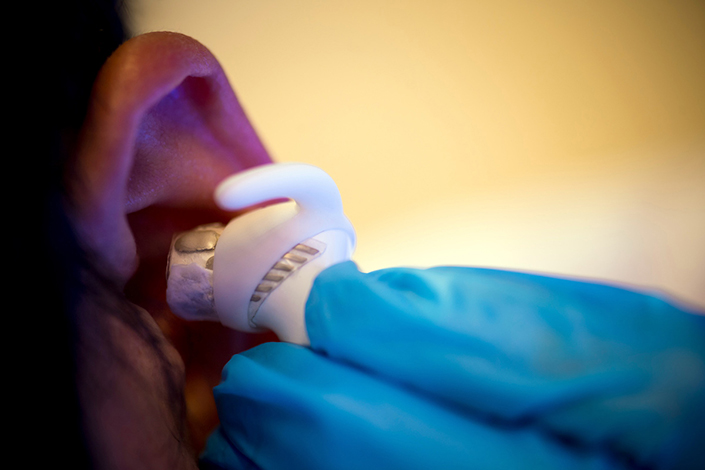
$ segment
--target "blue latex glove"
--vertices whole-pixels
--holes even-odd
[[[284,343],[267,343],[232,358],[214,392],[222,426],[212,435],[202,459],[205,468],[326,469],[510,469],[705,468],[705,317],[684,311],[655,297],[607,286],[518,273],[473,268],[389,269],[362,275],[351,261],[327,269],[317,279],[307,303],[306,320],[312,349]]]

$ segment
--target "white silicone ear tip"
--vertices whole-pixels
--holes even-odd
[[[223,324],[242,331],[255,331],[263,327],[272,329],[282,338],[303,338],[306,332],[277,331],[277,328],[303,328],[304,303],[315,276],[327,265],[350,259],[356,240],[355,231],[343,212],[341,196],[332,178],[319,168],[296,162],[261,166],[229,177],[218,186],[214,196],[218,205],[225,210],[239,210],[273,200],[287,199],[291,201],[254,210],[232,220],[224,229],[215,248],[213,268],[213,298],[218,317]],[[306,257],[291,251],[300,249],[302,243],[328,232],[324,246],[315,249],[318,262],[300,261],[302,269],[280,282],[285,288],[274,287],[272,279],[283,277],[277,270],[290,271],[294,266],[278,268],[282,263]],[[262,299],[265,293],[273,289],[282,290],[267,301]],[[254,321],[261,305],[266,310]],[[298,294],[291,294],[294,284]]]
[[[234,175],[226,179],[217,187],[214,197],[217,204],[224,210],[240,210],[267,201],[284,198],[294,199],[302,210],[342,213],[342,202],[337,186],[330,176],[321,169],[311,165],[298,163],[280,163],[266,165]]]

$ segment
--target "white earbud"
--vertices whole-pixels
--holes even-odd
[[[215,202],[224,210],[240,210],[271,201],[288,200],[253,210],[230,221],[227,226],[205,226],[175,237],[169,259],[167,299],[174,313],[185,318],[218,320],[225,325],[241,331],[273,330],[281,340],[308,345],[304,319],[305,303],[315,278],[326,267],[351,259],[356,240],[354,229],[343,213],[339,191],[330,176],[317,167],[296,163],[282,163],[262,166],[231,176],[220,184],[215,192]]]

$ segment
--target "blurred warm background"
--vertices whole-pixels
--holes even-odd
[[[155,30],[179,31],[199,39],[221,60],[242,103],[275,159],[316,164],[333,176],[340,188],[346,210],[359,235],[356,259],[364,271],[395,265],[423,266],[448,264],[498,267],[601,279],[658,290],[705,310],[705,3],[701,0],[596,0],[572,3],[561,0],[424,1],[362,0],[131,0],[128,17],[135,34]]]

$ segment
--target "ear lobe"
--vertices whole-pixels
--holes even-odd
[[[136,267],[135,241],[127,222],[126,214],[155,204],[171,206],[213,207],[212,194],[217,184],[232,173],[272,161],[240,105],[221,67],[211,53],[197,41],[177,33],[150,33],[128,40],[107,61],[97,78],[73,167],[69,169],[68,189],[73,203],[74,217],[79,233],[91,248],[126,281]]]

